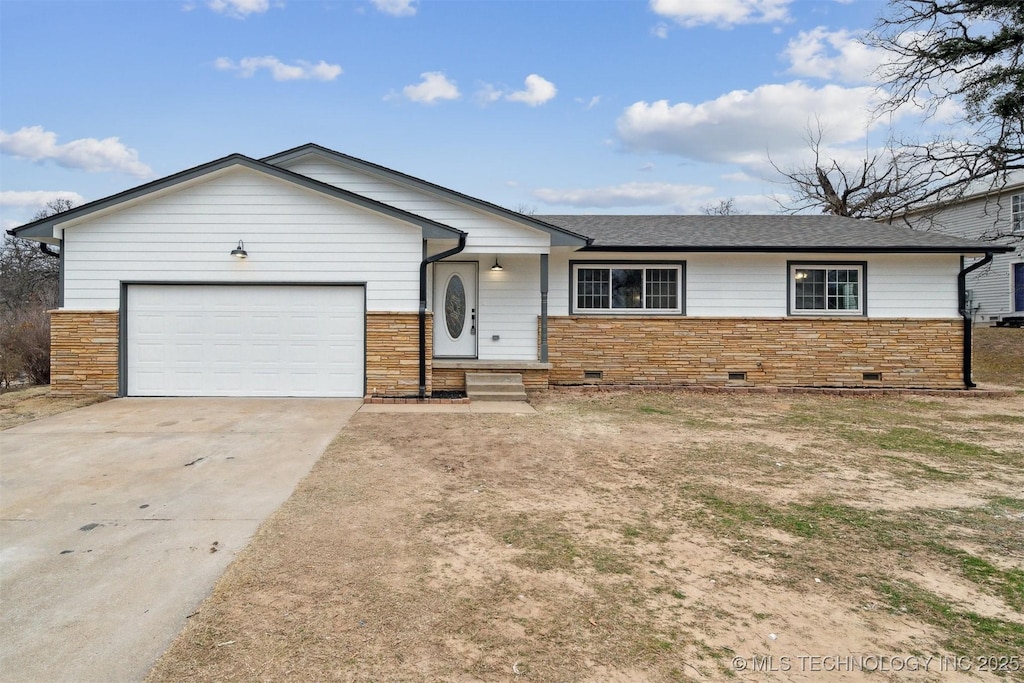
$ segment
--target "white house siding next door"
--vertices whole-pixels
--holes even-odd
[[[364,388],[364,290],[362,286],[213,285],[129,285],[127,289],[126,391],[129,396],[261,396],[362,397]]]

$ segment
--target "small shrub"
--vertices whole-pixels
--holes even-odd
[[[45,307],[40,305],[3,313],[0,323],[0,383],[7,387],[13,382],[22,380],[32,384],[48,384],[50,380],[50,339],[49,316]]]

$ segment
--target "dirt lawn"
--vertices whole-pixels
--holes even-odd
[[[106,399],[101,397],[57,398],[50,396],[50,386],[37,386],[0,392],[0,431],[8,429],[38,419],[95,403]]]
[[[268,520],[150,675],[150,680],[566,681],[781,680],[1024,680],[1024,393],[1005,399],[909,398],[633,393],[555,394],[536,402],[537,416],[357,414],[290,500]]]

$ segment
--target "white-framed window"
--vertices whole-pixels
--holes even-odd
[[[1011,229],[1014,234],[1024,234],[1024,194],[1016,194],[1011,197]]]
[[[789,311],[791,315],[864,315],[866,310],[865,294],[866,263],[791,263],[789,265]]]
[[[648,313],[657,314],[683,314],[683,263],[616,263],[576,262],[572,267],[573,313],[630,314]]]

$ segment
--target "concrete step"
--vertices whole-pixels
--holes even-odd
[[[471,392],[466,393],[471,402],[513,402],[517,401],[522,402],[526,402],[528,398],[525,391],[517,392],[510,392],[504,391],[500,392],[482,391]]]
[[[470,401],[526,401],[527,398],[520,373],[466,373],[466,391]]]
[[[495,385],[515,385],[522,386],[522,375],[519,373],[474,373],[466,372],[466,381],[467,387],[472,386],[477,386],[482,384]]]

